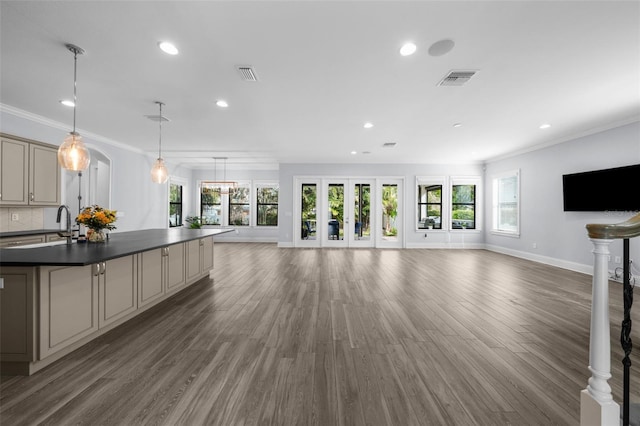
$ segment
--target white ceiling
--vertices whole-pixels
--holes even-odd
[[[212,166],[212,157],[227,156],[230,162],[256,168],[275,163],[445,163],[480,162],[640,119],[640,1],[447,1],[255,1],[122,1],[1,1],[1,104],[72,126],[72,111],[57,101],[73,96],[73,55],[64,45],[71,42],[87,52],[78,58],[78,130],[150,153],[158,152],[158,125],[144,116],[158,114],[156,100],[166,103],[162,113],[172,121],[163,125],[163,156],[169,161],[195,168]],[[440,87],[436,84],[451,70],[478,70],[477,74],[463,87]],[[441,56],[429,56],[429,46],[443,38],[455,41],[453,51]],[[236,65],[253,65],[260,81],[241,81]],[[181,54],[169,57],[156,47],[160,40],[172,40]],[[413,41],[419,48],[413,56],[403,57],[397,52],[405,41]],[[231,105],[225,110],[215,105],[216,99],[224,99]],[[386,142],[397,142],[396,148],[382,148]],[[367,120],[375,125],[370,130],[362,127]],[[539,130],[540,124],[551,123],[550,129]]]

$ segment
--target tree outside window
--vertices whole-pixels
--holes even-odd
[[[203,185],[201,189],[201,212],[200,210],[201,222],[204,225],[221,225],[222,217],[222,201],[220,188],[216,187]]]
[[[476,229],[476,185],[468,184],[462,185],[452,185],[452,229]]]
[[[279,188],[274,186],[275,187],[261,187],[257,188],[256,196],[257,218],[257,226],[278,226],[278,200]]]
[[[178,227],[183,225],[182,202],[182,185],[172,183],[169,187],[169,227]]]
[[[249,226],[250,222],[250,190],[249,186],[237,186],[239,187],[229,189],[229,225],[238,226]]]

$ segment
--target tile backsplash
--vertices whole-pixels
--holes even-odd
[[[0,208],[0,232],[8,232],[43,229],[44,227],[44,208],[16,207],[8,207],[6,208]]]

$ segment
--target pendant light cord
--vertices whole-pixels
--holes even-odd
[[[159,153],[158,157],[159,159],[162,158],[161,155],[162,134],[162,123],[163,119],[162,114],[162,107],[163,103],[158,101],[160,114],[159,119]]]
[[[76,118],[77,96],[77,57],[78,51],[77,49],[73,49],[74,57],[74,98],[73,119],[73,134],[76,134]]]

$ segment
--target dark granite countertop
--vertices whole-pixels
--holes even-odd
[[[158,248],[165,247],[169,245],[193,240],[204,237],[232,231],[232,229],[201,229],[175,228],[173,229],[154,229],[117,233],[110,233],[108,242],[100,243],[74,243],[70,245],[65,244],[34,248],[8,248],[0,249],[0,266],[32,266],[49,265],[72,266],[83,266]]]
[[[62,231],[59,229],[38,229],[36,230],[24,230],[20,231],[0,232],[0,238],[9,237],[17,237],[34,235],[53,234]]]

